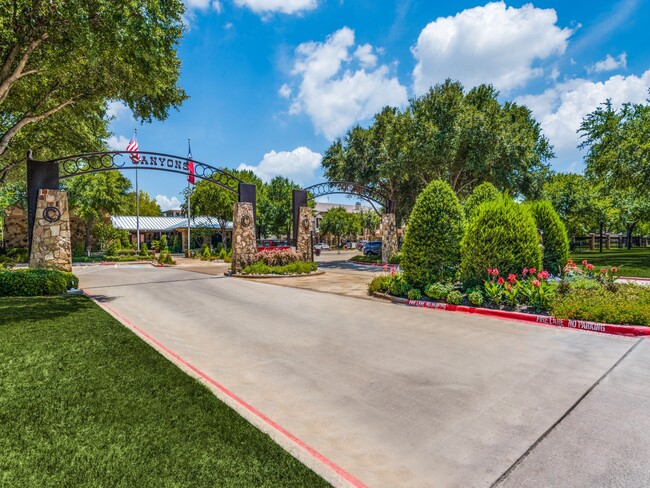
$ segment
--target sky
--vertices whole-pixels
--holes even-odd
[[[500,101],[513,100],[529,106],[557,153],[551,163],[554,170],[580,172],[584,153],[576,148],[580,140],[577,133],[582,117],[610,98],[616,108],[625,102],[645,103],[650,85],[650,52],[647,48],[650,0],[592,1],[487,2],[412,0],[186,0],[186,31],[178,52],[183,65],[180,82],[190,98],[165,120],[140,125],[122,103],[109,103],[112,135],[108,142],[111,149],[123,150],[137,127],[140,150],[186,156],[189,137],[194,159],[218,167],[251,169],[266,182],[277,175],[286,176],[304,186],[324,181],[319,162],[329,145],[355,124],[369,125],[373,115],[386,105],[404,107],[410,98],[424,94],[429,87],[450,78],[460,80],[467,89],[481,83],[492,83],[500,92]],[[186,181],[182,176],[151,171],[140,173],[140,188],[156,198],[164,209],[178,206]]]

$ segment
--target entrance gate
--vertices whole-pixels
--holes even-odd
[[[153,170],[190,175],[190,162],[193,163],[193,175],[238,195],[238,201],[233,208],[233,249],[232,270],[237,272],[252,260],[256,254],[255,227],[256,186],[245,183],[230,173],[207,164],[177,156],[159,153],[138,151],[138,160],[134,157],[135,153],[123,151],[96,152],[69,156],[48,161],[34,161],[29,151],[27,161],[28,236],[30,258],[29,267],[47,267],[71,271],[70,219],[66,192],[60,189],[60,180],[86,174],[115,170]]]
[[[293,237],[298,252],[302,254],[304,259],[309,259],[313,256],[312,221],[311,208],[307,206],[309,201],[321,196],[336,194],[353,195],[369,203],[377,214],[381,217],[382,247],[382,262],[387,264],[390,257],[397,253],[398,249],[396,219],[396,202],[388,197],[378,190],[351,182],[334,181],[321,183],[299,190],[293,190]]]

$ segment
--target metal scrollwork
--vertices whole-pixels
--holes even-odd
[[[312,200],[318,197],[327,195],[336,194],[354,195],[368,202],[373,208],[378,215],[382,215],[375,205],[382,206],[386,210],[390,209],[391,203],[387,196],[378,190],[352,182],[334,181],[321,183],[302,189],[308,192],[308,199]]]
[[[310,226],[310,222],[308,218],[304,218],[301,223],[304,230],[308,230]]]
[[[46,207],[43,211],[43,218],[50,223],[53,223],[59,221],[61,217],[61,212],[58,207],[53,207],[49,206],[51,207]]]
[[[251,225],[252,221],[251,217],[248,215],[243,215],[240,220],[242,227],[247,228]]]

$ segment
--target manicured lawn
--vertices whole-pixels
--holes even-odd
[[[207,388],[185,374],[85,297],[0,298],[0,486],[98,486],[145,487],[190,486],[230,487],[329,486],[325,482],[215,397]]]
[[[619,273],[621,276],[636,277],[646,277],[650,278],[650,248],[643,249],[639,248],[634,248],[630,250],[624,249],[617,249],[603,250],[602,254],[597,251],[590,251],[575,253],[571,255],[572,260],[579,264],[585,259],[592,263],[597,267],[608,267],[615,266],[619,267]]]

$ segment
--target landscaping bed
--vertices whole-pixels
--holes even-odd
[[[237,486],[329,486],[325,482],[214,396],[211,391],[179,369],[84,296],[0,299],[0,436],[0,484],[8,486]]]
[[[591,251],[572,253],[571,257],[573,261],[579,263],[585,260],[592,263],[598,267],[610,267],[614,266],[618,268],[621,276],[627,277],[650,278],[650,248],[634,248],[630,249],[614,249],[606,250],[602,253],[595,251]]]

